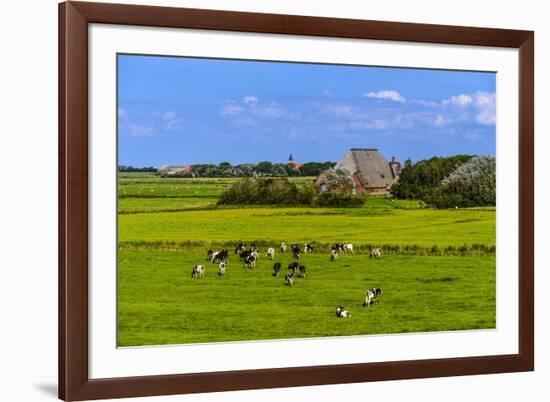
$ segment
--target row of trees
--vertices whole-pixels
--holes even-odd
[[[410,160],[406,161],[399,178],[399,182],[392,186],[391,192],[396,198],[407,199],[418,199],[438,208],[487,206],[496,204],[496,161],[494,156],[478,156],[458,155],[452,157],[442,158],[436,157],[413,164]]]
[[[263,161],[256,164],[241,164],[233,166],[230,162],[223,162],[219,164],[196,164],[192,165],[192,171],[191,175],[195,177],[255,177],[260,176],[283,177],[316,176],[321,172],[335,165],[335,162],[307,162],[297,169],[294,165],[281,163],[273,163],[269,161]]]
[[[348,192],[335,192],[318,194],[316,189],[313,183],[309,183],[298,186],[286,178],[271,178],[244,178],[238,181],[222,193],[218,202],[219,205],[309,205],[324,206],[347,207],[358,207],[364,204],[363,199]]]
[[[120,166],[119,167],[119,172],[155,172],[158,170],[154,167],[145,167],[139,168],[131,166],[122,165]]]

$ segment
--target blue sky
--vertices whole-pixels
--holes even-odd
[[[410,158],[415,161],[436,156],[447,156],[459,153],[495,155],[496,74],[487,72],[470,72],[332,65],[119,55],[118,78],[119,165],[158,166],[165,164],[217,163],[227,161],[236,164],[263,161],[284,162],[291,152],[297,161],[337,161],[352,147],[378,148],[388,158],[394,155],[401,161]]]

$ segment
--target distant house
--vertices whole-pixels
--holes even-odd
[[[183,165],[165,165],[158,169],[157,174],[162,177],[184,176],[192,173],[192,168],[191,166]]]
[[[296,171],[299,171],[304,165],[305,164],[294,161],[293,156],[291,153],[288,159],[287,164],[287,165]]]
[[[388,194],[391,187],[398,180],[401,168],[400,164],[393,156],[390,162],[376,149],[364,148],[352,148],[346,154],[334,167],[334,171],[342,171],[347,172],[352,184],[353,192],[359,194]],[[327,191],[329,177],[328,173],[324,172],[317,177],[316,186],[320,192]]]

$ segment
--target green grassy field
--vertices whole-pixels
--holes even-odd
[[[216,197],[235,179],[161,179],[145,174],[124,174],[119,181],[119,266],[118,277],[119,345],[123,346],[391,333],[495,328],[495,208],[439,210],[427,209],[415,201],[398,201],[377,197],[368,197],[363,208],[321,208],[215,207]],[[272,263],[265,258],[265,251],[268,246],[276,247],[281,241],[302,243],[316,241],[319,246],[317,253],[302,255],[301,261],[308,269],[307,279],[297,279],[294,289],[284,285],[283,274],[278,279],[271,276],[273,262],[280,261],[286,268],[291,256],[278,254]],[[232,252],[225,278],[216,275],[216,265],[206,263],[206,252],[210,247],[232,247],[240,240],[258,243],[261,253],[257,270],[245,269]],[[353,242],[356,254],[342,255],[338,262],[329,262],[328,249],[331,242]],[[368,310],[362,307],[365,289],[379,286],[385,290],[379,303]],[[366,253],[371,244],[391,249],[378,260],[371,260]],[[191,279],[191,267],[197,264],[207,264],[207,273],[204,279]],[[353,313],[351,319],[336,319],[335,308],[340,303]],[[482,245],[485,253],[472,252],[471,245]],[[452,248],[451,255],[431,251]],[[301,178],[293,180],[304,183],[313,179]]]

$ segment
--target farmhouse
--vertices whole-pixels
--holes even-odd
[[[165,165],[158,169],[158,175],[162,177],[175,176],[181,176],[192,173],[192,167],[190,166],[178,165]]]
[[[390,162],[376,149],[364,148],[352,148],[346,154],[335,166],[334,170],[338,172],[346,172],[351,182],[353,192],[360,194],[387,195],[392,185],[398,180],[400,172],[401,166],[393,156]],[[330,186],[328,172],[322,172],[316,180],[316,185],[320,193],[321,192],[327,191]]]

